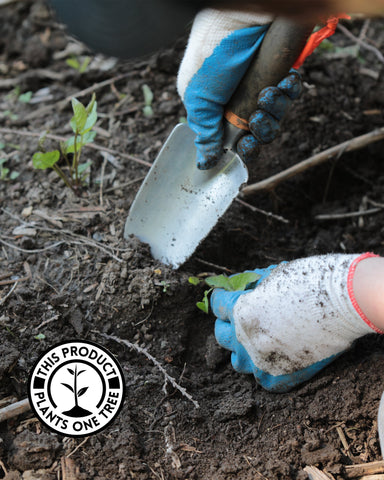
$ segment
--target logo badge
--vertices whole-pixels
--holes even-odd
[[[93,342],[72,340],[57,344],[44,353],[38,360],[30,373],[28,389],[29,400],[32,409],[41,422],[56,433],[72,437],[79,437],[92,435],[107,427],[118,414],[123,405],[125,392],[124,376],[120,365],[111,353],[103,347]]]

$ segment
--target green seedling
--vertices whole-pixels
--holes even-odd
[[[142,87],[143,97],[144,95],[144,101],[143,114],[148,118],[153,117],[154,113],[152,108],[152,104],[154,96],[153,93],[148,85],[144,84]]]
[[[255,287],[260,277],[260,275],[255,272],[246,272],[238,274],[229,277],[223,274],[221,275],[208,277],[203,280],[198,277],[189,277],[189,283],[196,286],[203,282],[212,288],[204,291],[204,295],[201,301],[196,303],[196,306],[205,313],[209,313],[209,295],[213,290],[215,288],[221,288],[227,291],[241,291],[251,289]]]
[[[46,151],[44,145],[46,137],[48,132],[44,132],[40,137],[39,142],[39,151],[34,154],[32,159],[34,168],[43,170],[52,168],[69,188],[78,195],[80,188],[84,185],[91,163],[90,161],[82,164],[80,162],[82,150],[84,146],[92,142],[96,136],[96,132],[92,130],[97,120],[97,104],[95,94],[93,94],[90,103],[86,106],[73,97],[72,102],[72,107],[74,115],[69,123],[75,135],[63,142],[60,142],[60,150]],[[66,167],[61,168],[58,164],[60,159],[65,161]]]
[[[85,73],[90,63],[91,59],[91,57],[87,56],[80,59],[76,57],[72,56],[66,60],[67,65],[79,72],[81,74]]]
[[[7,180],[15,180],[20,174],[19,172],[15,171],[9,171],[11,170],[3,165],[7,162],[7,158],[0,158],[0,180],[6,181]]]
[[[6,98],[9,100],[16,100],[20,102],[21,103],[29,103],[33,95],[33,91],[29,91],[22,93],[21,94],[21,90],[20,86],[16,86],[7,96]]]

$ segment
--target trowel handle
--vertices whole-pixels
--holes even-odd
[[[286,76],[303,49],[308,37],[313,29],[313,25],[308,25],[298,24],[285,18],[277,18],[270,26],[264,38],[261,46],[246,73],[228,104],[226,109],[243,119],[248,120],[249,117],[256,109],[259,94],[262,89],[268,86],[275,86]]]

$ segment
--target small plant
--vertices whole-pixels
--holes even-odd
[[[143,94],[144,98],[144,102],[143,113],[147,118],[151,118],[154,114],[152,107],[152,104],[154,96],[153,93],[148,85],[144,84],[142,87]]]
[[[66,59],[66,63],[72,68],[79,72],[81,74],[85,73],[90,63],[92,57],[86,56],[82,58],[81,59],[74,56],[71,57]]]
[[[4,181],[9,180],[15,180],[20,174],[19,172],[15,171],[10,171],[10,169],[4,166],[5,164],[8,160],[7,158],[1,157],[1,151],[0,153],[0,180]],[[4,149],[6,145],[4,143],[0,142],[0,151]]]
[[[227,291],[240,291],[254,288],[260,276],[260,275],[255,272],[246,272],[230,276],[222,274],[222,275],[208,277],[203,280],[198,277],[189,277],[189,284],[198,285],[202,282],[206,283],[211,288],[204,291],[204,295],[201,301],[196,303],[196,306],[205,313],[209,313],[209,295],[214,288],[221,288]]]
[[[39,151],[34,154],[32,159],[34,168],[44,170],[50,168],[54,170],[63,181],[74,193],[78,194],[80,188],[84,185],[85,179],[88,174],[87,171],[91,165],[90,161],[82,164],[80,163],[82,148],[87,144],[92,142],[96,136],[96,132],[92,130],[97,120],[97,104],[95,95],[94,93],[89,104],[85,106],[75,98],[72,99],[72,108],[74,114],[70,122],[71,127],[74,133],[68,140],[60,143],[60,150],[46,151],[44,145],[46,137],[48,132],[44,132],[40,137],[39,142]],[[66,164],[66,168],[62,168],[57,164],[63,159]]]
[[[3,165],[7,162],[7,158],[0,158],[0,180],[4,181],[9,180],[15,180],[20,174],[19,172],[15,171],[9,171],[11,170]]]

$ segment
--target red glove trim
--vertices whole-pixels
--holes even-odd
[[[357,266],[360,261],[366,258],[374,257],[378,257],[380,256],[372,253],[366,253],[361,255],[353,261],[351,265],[348,273],[347,284],[347,288],[349,296],[353,306],[363,321],[377,333],[384,334],[384,332],[375,326],[365,315],[358,304],[354,294],[353,287],[353,279],[355,271]]]

